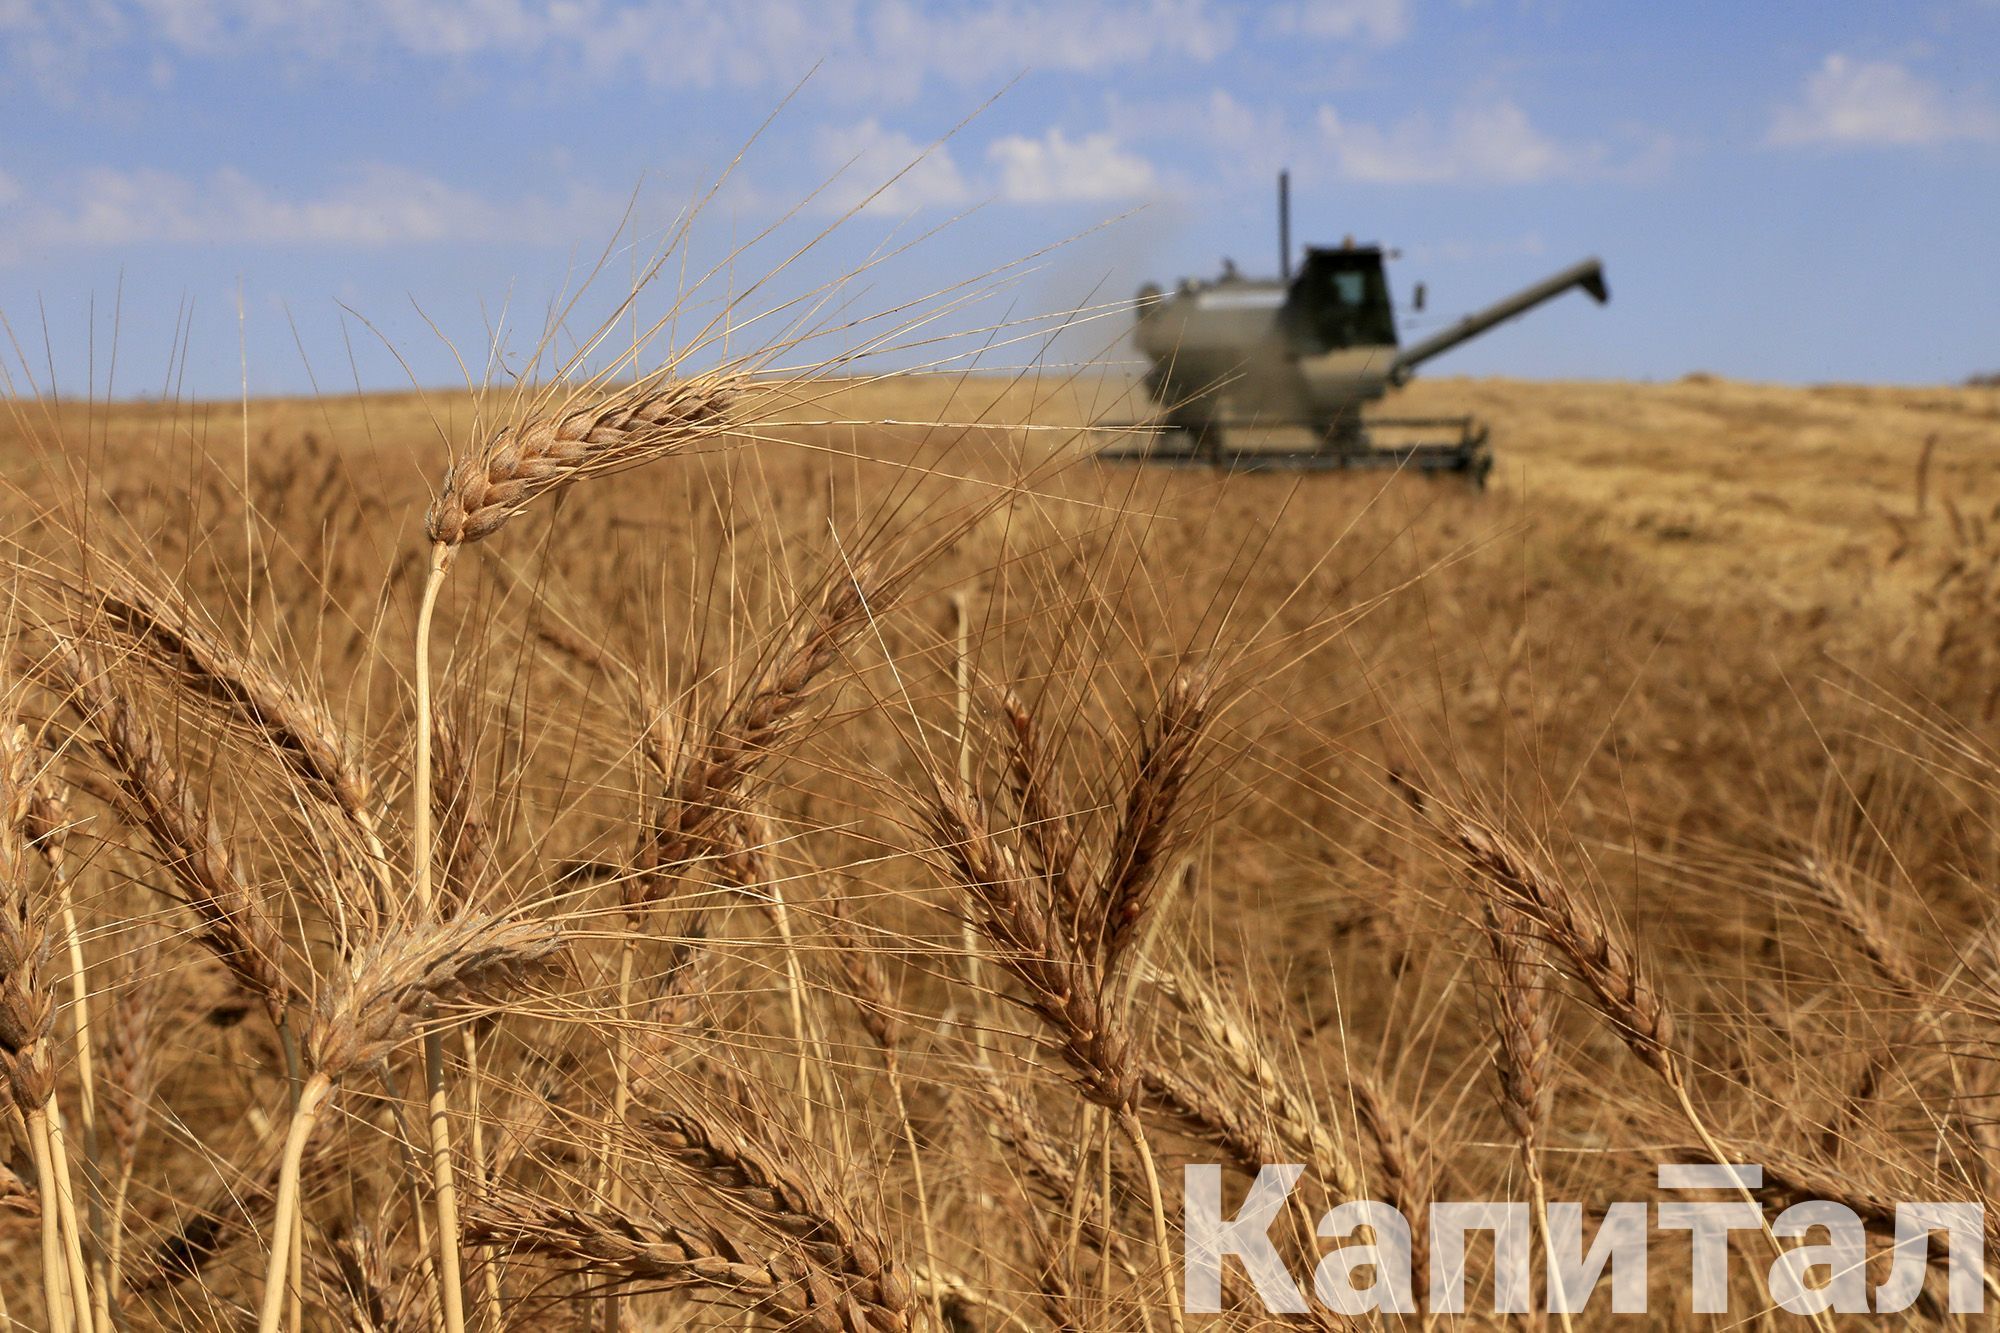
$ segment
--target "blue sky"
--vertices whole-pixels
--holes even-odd
[[[776,236],[734,262],[717,281],[740,288],[906,166],[909,172],[788,267],[770,292],[805,292],[888,247],[916,241],[849,288],[853,308],[884,308],[1038,254],[985,308],[948,315],[965,327],[1129,295],[1141,281],[1211,271],[1226,253],[1250,269],[1272,268],[1271,175],[1292,167],[1298,240],[1376,239],[1400,249],[1393,285],[1428,284],[1431,321],[1477,305],[1590,252],[1605,258],[1615,299],[1605,311],[1573,297],[1436,363],[1435,372],[1668,378],[1693,369],[1773,380],[1956,381],[2000,362],[2000,0],[1774,0],[1648,4],[1614,0],[1024,0],[974,7],[901,0],[653,0],[0,0],[0,304],[39,384],[105,387],[115,310],[118,392],[236,393],[241,336],[254,392],[451,382],[458,353],[478,362],[503,307],[517,364],[551,299],[602,251],[636,194],[629,237],[575,318],[590,321],[686,202],[707,189],[792,93],[698,220],[686,246],[695,272],[805,200]],[[1066,338],[1060,356],[1090,355],[1115,329]]]

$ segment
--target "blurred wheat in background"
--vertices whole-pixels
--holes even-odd
[[[1885,1271],[1894,1199],[1991,1199],[2000,824],[2000,497],[1991,463],[2000,392],[1463,383],[1413,389],[1481,409],[1510,431],[1495,493],[1412,479],[1233,477],[1097,468],[1085,453],[1124,386],[1068,372],[844,378],[841,364],[796,370],[786,332],[752,355],[574,358],[528,388],[203,407],[12,397],[5,434],[9,560],[0,687],[0,1044],[8,1102],[0,1187],[0,1285],[13,1326],[83,1333],[152,1328],[419,1330],[767,1326],[875,1332],[1180,1328],[1181,1167],[1221,1163],[1234,1199],[1264,1162],[1309,1168],[1275,1240],[1305,1276],[1327,1206],[1380,1198],[1413,1221],[1421,1275],[1430,1201],[1483,1198],[1584,1204],[1652,1198],[1659,1161],[1759,1161],[1766,1204],[1821,1197],[1855,1208]],[[1733,1309],[1765,1311],[1761,1239],[1739,1234]],[[1655,1322],[1695,1324],[1666,1255],[1655,1263]],[[1800,458],[1837,439],[1847,462],[1797,486]],[[1472,1308],[1493,1308],[1491,1256],[1473,1249]],[[1266,1319],[1239,1279],[1229,1323]],[[1919,1317],[1943,1309],[1942,1255]]]

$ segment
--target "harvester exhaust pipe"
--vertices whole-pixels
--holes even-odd
[[[1461,320],[1399,353],[1387,371],[1391,383],[1405,383],[1419,365],[1496,326],[1562,294],[1574,287],[1581,287],[1601,305],[1608,300],[1608,288],[1600,261],[1591,257]]]
[[[1289,170],[1280,170],[1278,177],[1278,228],[1279,274],[1282,281],[1289,283],[1291,278],[1290,207]]]

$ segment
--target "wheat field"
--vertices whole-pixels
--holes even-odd
[[[1422,1292],[1435,1201],[1520,1200],[1542,1238],[1554,1202],[1657,1201],[1660,1162],[1759,1162],[1766,1216],[1802,1199],[1844,1204],[1867,1226],[1869,1282],[1888,1279],[1895,1200],[1994,1200],[2000,860],[2000,390],[1424,380],[1396,410],[1479,413],[1496,428],[1493,488],[1383,475],[1247,476],[1095,465],[1087,454],[1129,402],[1119,381],[1027,374],[798,383],[693,376],[521,401],[441,393],[160,405],[14,399],[0,421],[10,567],[0,723],[1,1322],[29,1329],[461,1329],[1177,1330],[1270,1323],[1240,1270],[1224,1270],[1223,1315],[1183,1314],[1184,1167],[1220,1165],[1232,1209],[1262,1163],[1306,1166],[1273,1243],[1306,1286],[1332,1204],[1382,1199],[1414,1222],[1417,1312],[1284,1316],[1320,1326],[1558,1325],[1557,1314],[1496,1313],[1494,1252],[1470,1247],[1467,1314],[1440,1313]],[[1687,1237],[1659,1235],[1648,1280],[1655,1325],[1831,1322],[1771,1309],[1767,1236],[1733,1232],[1726,1316],[1690,1307]],[[1942,1250],[1905,1319],[1949,1323]],[[1617,1323],[1604,1293],[1563,1325]]]

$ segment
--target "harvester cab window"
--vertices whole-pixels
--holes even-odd
[[[1397,336],[1379,248],[1310,249],[1288,295],[1283,318],[1288,333],[1301,350],[1309,354],[1356,346],[1396,346]]]

